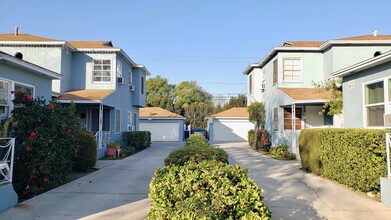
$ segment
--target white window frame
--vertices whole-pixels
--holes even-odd
[[[133,85],[133,74],[131,70],[129,70],[128,73],[128,84],[129,86]]]
[[[117,82],[119,85],[123,85],[124,84],[123,73],[123,69],[122,62],[118,60],[117,61],[117,70],[116,68],[117,74]]]
[[[115,131],[116,133],[120,133],[121,131],[121,109],[116,108],[115,111]]]
[[[283,82],[303,82],[303,62],[301,57],[284,57],[283,60],[282,65],[283,69],[282,74],[283,78]],[[296,75],[298,75],[301,77],[297,80],[290,79],[286,79],[286,72],[290,72],[292,74],[288,75],[291,76],[292,79],[296,74],[293,73],[300,73]],[[295,67],[294,63],[294,60],[298,60],[300,64],[298,65],[300,68],[296,70],[294,67]],[[286,66],[286,61],[291,61],[291,65],[288,66],[291,68],[287,69],[286,70],[287,64]]]
[[[386,112],[391,112],[391,101],[388,93],[389,91],[388,90],[391,85],[389,85],[389,81],[391,77],[384,77],[384,78],[373,80],[362,84],[362,93],[363,113],[362,117],[363,117],[364,128],[373,129],[380,129],[384,128],[384,123],[383,126],[368,126],[367,109],[367,107],[378,106],[379,106],[383,105],[384,109],[384,114],[388,113]],[[384,98],[383,102],[379,103],[371,104],[366,104],[366,99],[365,94],[366,86],[379,82],[383,82],[383,86]]]
[[[133,115],[131,111],[128,111],[127,127],[127,131],[131,131],[135,130],[133,128],[132,119]]]
[[[93,59],[92,62],[93,66],[92,64],[92,82],[95,83],[111,83],[112,81],[112,75],[113,69],[112,65],[113,65],[112,59]],[[103,61],[110,61],[110,72],[109,70],[110,76],[110,81],[95,81],[95,78],[94,73],[97,71],[103,72],[102,73],[102,75],[104,71],[103,68]],[[95,65],[95,61],[96,61],[98,60],[102,61],[102,70],[94,70],[96,69],[94,68],[96,64]],[[99,76],[103,79],[103,75]]]
[[[9,117],[10,115],[11,110],[12,106],[12,101],[11,101],[13,98],[11,93],[11,89],[12,83],[10,81],[0,78],[0,82],[3,82],[7,84],[7,89],[4,94],[5,94],[7,100],[5,101],[8,103],[4,104],[0,104],[0,106],[4,106],[5,112],[1,113],[0,116],[1,119],[5,119]]]

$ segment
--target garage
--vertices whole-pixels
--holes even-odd
[[[155,107],[144,108],[140,109],[140,114],[139,131],[151,131],[151,142],[162,141],[183,141],[184,127],[184,117],[161,108]]]
[[[208,125],[209,137],[211,142],[238,142],[247,141],[247,135],[249,130],[254,129],[254,124],[248,121],[248,116],[249,118],[248,112],[246,107],[236,107],[216,114],[209,117],[208,121]]]

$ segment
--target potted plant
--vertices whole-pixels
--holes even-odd
[[[118,142],[112,142],[108,144],[107,147],[107,152],[106,150],[107,157],[115,157],[117,153],[117,148],[118,150],[121,146],[122,145]]]

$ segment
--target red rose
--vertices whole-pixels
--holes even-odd
[[[55,106],[52,102],[49,106],[49,109],[53,109]]]
[[[26,97],[27,100],[31,99],[31,95],[29,94],[27,94]]]
[[[33,137],[37,134],[35,132],[31,132],[30,135],[30,137]]]
[[[45,177],[44,179],[43,177],[44,182],[48,182],[49,180],[49,179]]]
[[[67,133],[71,133],[72,130],[69,128],[67,129]]]
[[[25,102],[26,100],[26,98],[22,98],[22,100],[20,101]]]
[[[17,92],[16,95],[20,97],[22,96],[22,93],[21,92]]]
[[[30,146],[26,146],[26,151],[30,152],[31,150]]]

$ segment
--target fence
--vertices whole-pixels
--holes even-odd
[[[12,183],[13,171],[14,158],[15,138],[0,138],[0,184]]]

